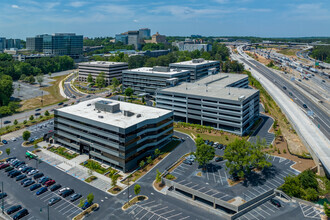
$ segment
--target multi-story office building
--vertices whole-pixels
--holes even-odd
[[[190,80],[191,81],[197,80],[205,76],[213,74],[218,73],[220,68],[220,63],[219,61],[215,61],[205,60],[201,58],[199,59],[194,59],[189,61],[185,61],[176,63],[173,63],[169,65],[171,68],[174,68],[182,70],[190,70],[191,73]]]
[[[145,39],[150,38],[151,34],[151,30],[148,28],[143,28],[139,29],[140,40],[141,39]]]
[[[168,67],[156,67],[149,68],[151,67],[144,67],[133,69],[123,71],[123,90],[129,87],[133,89],[135,94],[143,93],[147,93],[151,95],[155,93],[156,89],[163,88],[169,86],[173,86],[181,82],[185,82],[189,80],[190,75],[190,71],[184,70],[171,69]]]
[[[2,37],[0,37],[0,51],[4,51],[6,48],[6,38]]]
[[[81,35],[77,35],[73,33],[56,33],[52,35],[39,35],[35,37],[29,38],[27,38],[27,49],[35,51],[41,51],[46,54],[51,54],[57,56],[67,55],[72,57],[73,58],[79,58],[83,51],[83,36]],[[40,44],[40,39],[42,39],[42,47]]]
[[[43,52],[43,37],[40,35],[35,36],[37,37],[27,37],[26,40],[26,49],[33,51],[39,52]]]
[[[162,43],[166,43],[166,37],[165,35],[161,35],[157,32],[156,34],[152,35],[152,39],[150,40],[145,40],[145,43],[157,43],[155,44]]]
[[[112,78],[117,78],[120,82],[122,78],[122,71],[128,69],[128,64],[124,62],[116,62],[96,61],[92,61],[94,62],[89,62],[79,63],[79,73],[78,80],[83,82],[87,82],[87,78],[90,73],[95,81],[95,78],[103,71],[106,83],[107,84],[111,84]]]
[[[183,83],[177,86],[162,89],[156,91],[156,106],[160,108],[171,110],[174,112],[174,120],[207,126],[241,135],[246,134],[259,116],[259,91],[248,87],[248,76],[241,74],[218,74],[206,77],[194,83]]]
[[[171,140],[173,132],[173,113],[167,110],[124,102],[117,101],[101,98],[96,98],[85,102],[55,110],[54,129],[55,142],[80,153],[88,154],[90,158],[102,161],[126,172],[131,170],[137,167],[140,160],[151,154],[157,148],[161,149],[164,146]]]
[[[115,42],[121,42],[125,45],[129,44],[128,43],[128,32],[125,33],[120,34],[116,34],[115,37]]]
[[[208,52],[212,50],[212,45],[210,44],[205,44],[194,41],[192,41],[189,39],[185,40],[187,41],[175,42],[173,42],[172,45],[178,47],[179,51],[187,51],[191,52],[197,50],[201,51],[202,50]]]
[[[130,45],[133,45],[136,50],[142,49],[141,48],[141,41],[139,31],[128,31],[128,43],[126,44]]]
[[[21,40],[19,39],[6,39],[6,48],[8,49],[15,48],[20,49],[21,47]]]

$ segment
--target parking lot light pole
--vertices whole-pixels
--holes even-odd
[[[4,215],[4,195],[2,198],[2,212]],[[2,186],[1,192],[4,193],[3,186],[3,182],[1,182]]]
[[[40,214],[44,208],[47,208],[47,212],[48,218],[47,219],[49,220],[50,218],[49,205],[46,206],[41,208],[40,209]]]

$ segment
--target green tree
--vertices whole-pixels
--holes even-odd
[[[124,96],[129,96],[133,95],[134,91],[132,88],[128,87],[127,89],[126,87],[124,94],[126,95]]]
[[[152,164],[153,162],[152,157],[150,156],[148,157],[147,158],[147,164]]]
[[[84,199],[81,199],[79,203],[78,207],[82,208],[84,205]]]
[[[24,125],[27,124],[27,120],[24,120],[23,123]]]
[[[327,217],[330,217],[330,212],[329,203],[328,205],[325,201],[323,205],[324,206],[324,210]]]
[[[24,138],[22,139],[26,141],[30,138],[31,134],[30,132],[26,130],[25,132],[24,130],[22,137]]]
[[[41,85],[44,80],[43,77],[45,76],[41,73],[37,75],[36,77],[37,83],[38,81],[40,88],[41,86]]]
[[[17,119],[14,120],[14,125],[17,125],[18,123]]]
[[[300,183],[299,178],[291,176],[288,176],[284,178],[285,182],[284,183],[280,188],[282,190],[288,195],[292,197],[295,197],[300,198],[303,193],[301,188],[301,184]]]
[[[30,121],[34,120],[34,116],[32,114],[29,118]]]
[[[44,114],[45,116],[49,116],[50,114],[47,109]]]
[[[302,187],[305,189],[312,188],[316,190],[318,190],[318,184],[315,173],[314,173],[310,170],[306,170],[301,173],[300,173],[298,177]]]
[[[154,152],[155,157],[157,158],[161,153],[161,152],[157,147]]]
[[[91,73],[89,73],[87,78],[87,82],[92,83],[94,82],[93,78]]]
[[[105,80],[105,76],[104,72],[100,72],[98,76],[97,75],[96,79],[95,83],[96,81],[96,86],[100,88],[101,88],[105,87],[106,83]]]
[[[87,196],[87,201],[90,205],[91,204],[93,203],[94,197],[93,193],[89,193]]]
[[[9,148],[7,148],[6,151],[7,156],[9,156],[11,152],[11,149]]]
[[[35,83],[36,80],[35,79],[33,75],[32,75],[28,77],[28,82],[31,84]]]
[[[117,181],[119,177],[119,175],[112,175],[111,180],[111,186],[113,187],[117,185]]]
[[[211,146],[204,144],[200,144],[202,145],[197,145],[196,154],[195,152],[196,160],[199,164],[201,166],[205,169],[205,166],[214,158],[215,154],[215,149]]]
[[[257,143],[252,144],[250,153],[250,157],[249,162],[250,160],[250,166],[256,167],[260,169],[262,169],[265,167],[270,167],[272,164],[266,160],[266,152],[263,150],[267,147],[267,143],[265,139],[263,137],[262,141],[258,135],[256,142]]]
[[[144,103],[145,101],[144,97],[142,97],[141,102]]]
[[[162,182],[161,181],[161,173],[157,168],[156,173],[156,177],[155,181],[158,183]]]
[[[6,75],[1,75],[1,67],[0,69],[0,92],[1,90],[0,97],[0,106],[4,106],[8,104],[10,100],[10,98],[14,91],[13,82],[12,78],[10,76]]]
[[[134,191],[135,195],[139,196],[138,195],[140,194],[141,190],[141,186],[138,184],[137,183],[134,187]]]
[[[318,192],[313,188],[307,188],[305,191],[303,198],[308,201],[317,201],[318,199]]]
[[[112,85],[115,90],[116,86],[117,88],[120,83],[118,79],[117,78],[113,78],[112,81]]]
[[[142,170],[145,165],[145,161],[143,160],[141,160],[139,164],[139,165]]]

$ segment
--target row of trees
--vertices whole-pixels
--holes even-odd
[[[46,74],[54,72],[62,71],[74,68],[74,61],[71,57],[67,56],[47,57],[40,58],[36,59],[26,60],[25,62],[15,61],[11,55],[5,54],[0,54],[0,76],[2,74],[11,76],[14,80],[18,80],[23,74],[27,76],[31,75],[36,76],[39,74]]]
[[[316,58],[314,59],[320,60],[325,62],[330,63],[330,46],[315,46],[312,51],[311,53],[311,57]]]

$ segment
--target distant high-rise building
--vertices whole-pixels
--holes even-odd
[[[130,45],[134,45],[134,48],[138,50],[139,49],[141,48],[140,40],[139,31],[128,31],[128,43],[126,44]]]
[[[21,43],[20,39],[6,39],[6,47],[7,49],[14,48],[20,49],[21,47]]]
[[[150,38],[151,34],[151,30],[148,28],[143,28],[139,29],[140,40],[141,39],[146,39]]]
[[[6,38],[2,37],[0,37],[0,51],[4,51],[2,50],[6,49]]]
[[[199,50],[201,51],[202,49],[207,52],[212,50],[212,46],[211,44],[207,44],[201,43],[202,41],[186,39],[185,41],[175,42],[172,43],[172,46],[174,46],[178,47],[179,51],[187,51],[191,52],[195,50]]]
[[[141,29],[133,31],[129,31],[124,33],[118,34],[115,35],[115,42],[121,42],[125,45],[133,45],[136,50],[141,49],[141,44],[143,44],[145,39],[149,39],[151,30],[148,28],[141,28]]]
[[[83,35],[77,35],[73,33],[56,33],[52,35],[39,35],[35,37],[29,38],[27,38],[27,49],[29,49],[35,51],[41,51],[46,54],[51,54],[56,56],[67,55],[72,57],[73,58],[79,58],[83,51]]]
[[[115,42],[121,42],[125,45],[129,44],[128,43],[128,33],[126,32],[127,33],[117,34],[115,36]]]

